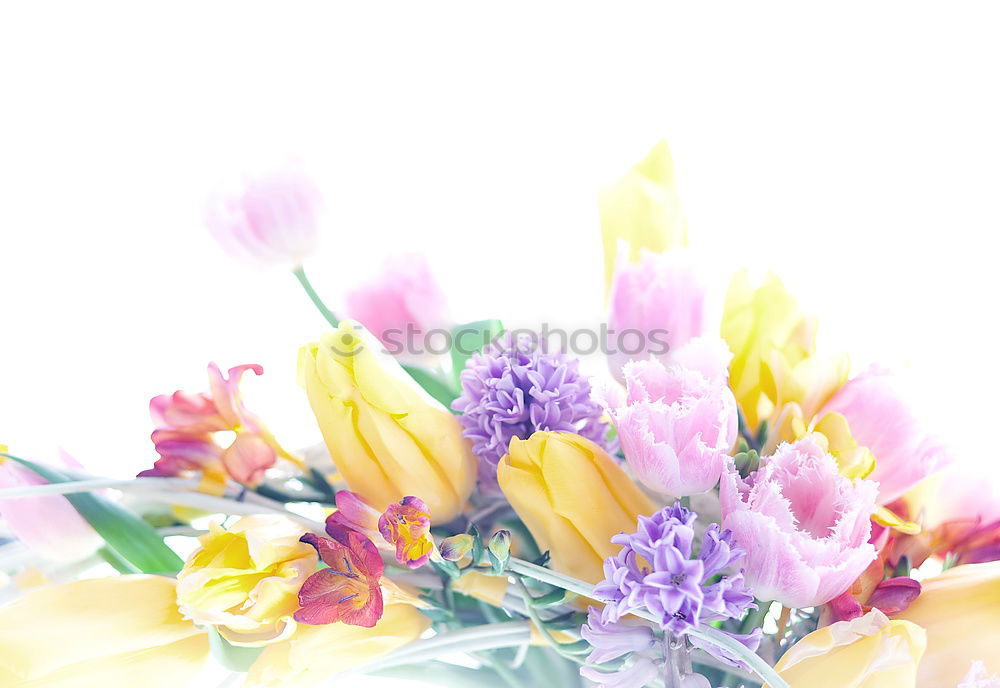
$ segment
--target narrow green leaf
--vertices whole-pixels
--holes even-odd
[[[460,388],[460,375],[465,366],[467,361],[473,354],[481,351],[503,332],[504,328],[500,320],[494,319],[490,319],[458,324],[451,329],[452,341],[451,355],[453,383],[456,388]]]
[[[143,573],[168,574],[176,573],[183,565],[182,559],[168,547],[152,526],[124,508],[94,493],[75,493],[63,495],[106,542],[110,549]],[[4,454],[8,458],[17,461],[50,483],[74,482],[71,478],[58,469]]]
[[[448,383],[430,371],[420,367],[406,364],[402,364],[403,368],[425,391],[451,411],[451,404],[458,396],[458,391]]]

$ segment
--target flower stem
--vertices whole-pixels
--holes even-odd
[[[527,613],[535,626],[544,637],[553,650],[562,657],[578,664],[583,664],[584,660],[564,650],[540,617],[533,605],[534,599],[524,582],[521,575],[515,574],[514,579],[524,599]]]
[[[304,268],[300,266],[292,271],[310,299],[330,325],[336,329],[339,325],[339,321],[332,311],[329,310],[311,284],[305,273]]]

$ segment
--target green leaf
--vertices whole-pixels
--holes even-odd
[[[219,634],[215,627],[209,626],[208,631],[211,652],[214,658],[228,670],[238,672],[246,672],[264,649],[263,647],[250,647],[234,646]]]
[[[170,575],[179,571],[183,565],[182,559],[168,547],[152,526],[122,507],[94,493],[74,493],[63,495],[105,541],[110,549],[141,572]],[[4,454],[8,458],[17,461],[50,483],[74,482],[70,477],[58,469]]]
[[[460,388],[460,375],[465,366],[468,359],[474,354],[482,350],[504,331],[501,321],[496,319],[490,319],[458,324],[451,329],[452,341],[451,354],[453,383],[456,388]]]
[[[569,593],[563,589],[557,588],[547,593],[536,598],[530,603],[535,607],[541,608],[563,604],[568,601],[567,597],[571,598],[576,596],[572,593]]]
[[[425,391],[451,411],[451,404],[458,396],[457,390],[444,380],[432,372],[420,367],[406,364],[402,364],[403,368]]]

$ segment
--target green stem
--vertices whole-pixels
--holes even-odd
[[[740,633],[745,634],[750,633],[754,629],[761,626],[772,604],[770,601],[765,602],[757,599],[757,609],[748,612],[741,624]]]
[[[545,623],[538,614],[533,605],[534,599],[520,575],[516,574],[514,576],[515,582],[524,597],[526,610],[528,615],[536,627],[546,639],[553,650],[564,658],[579,664],[585,663],[581,658],[567,652],[563,649],[547,627]]]
[[[336,329],[339,325],[339,321],[332,311],[329,310],[311,284],[305,273],[304,268],[301,266],[292,271],[310,299],[330,325]]]

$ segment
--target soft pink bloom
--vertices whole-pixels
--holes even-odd
[[[870,542],[871,522],[878,486],[870,480],[852,481],[838,473],[836,460],[809,435],[793,444],[782,443],[773,455],[765,459],[760,469],[742,480],[731,461],[722,477],[720,496],[724,528],[731,529],[738,545],[748,551],[744,563],[746,580],[759,600],[774,600],[793,608],[813,607],[827,602],[847,590],[876,557],[876,551]]]
[[[12,533],[26,546],[44,558],[57,561],[68,561],[81,559],[92,553],[103,544],[103,540],[76,510],[65,497],[58,495],[43,495],[0,500],[0,515]],[[0,457],[0,489],[46,485],[46,481],[29,469],[12,460]]]
[[[380,582],[384,569],[384,564],[375,545],[360,533],[328,524],[327,529],[332,538],[324,538],[311,533],[302,536],[301,540],[315,547],[321,559],[328,567],[317,572],[308,578],[299,591],[300,609],[293,614],[296,621],[309,625],[322,625],[337,622],[370,628],[376,625],[383,613],[384,605]]]
[[[261,421],[244,407],[239,390],[240,379],[247,370],[261,376],[263,369],[258,365],[242,365],[229,369],[227,378],[213,361],[208,368],[209,392],[193,394],[181,391],[155,397],[150,401],[150,413],[156,429],[151,438],[160,457],[151,469],[138,474],[144,477],[178,476],[200,471],[206,479],[217,484],[224,483],[227,475],[242,485],[255,486],[262,480],[266,470],[274,465],[278,456],[293,459],[279,445]],[[222,441],[217,433],[225,431],[236,433]]]
[[[847,382],[830,400],[817,416],[832,412],[840,413],[847,419],[852,436],[859,445],[867,447],[875,456],[876,466],[870,478],[879,483],[879,504],[885,504],[897,498],[924,478],[945,466],[950,460],[946,447],[935,438],[928,434],[896,389],[891,374],[879,368],[872,368],[861,375]]]
[[[737,413],[735,400],[724,376],[708,377],[700,371],[675,365],[665,366],[657,359],[628,362],[623,369],[627,390],[625,397],[610,391],[603,400],[609,415],[617,430],[623,452],[635,476],[650,489],[678,497],[704,492],[716,486],[737,433]]]
[[[412,569],[417,568],[428,560],[434,548],[433,540],[430,534],[430,517],[429,508],[423,500],[413,496],[404,497],[399,503],[390,504],[383,513],[367,504],[357,493],[342,489],[336,493],[337,510],[327,517],[327,529],[332,534],[340,529],[348,529],[362,534],[380,548],[394,552],[398,563]]]
[[[359,321],[380,340],[390,353],[417,356],[431,348],[443,346],[439,340],[426,341],[426,334],[433,329],[448,330],[452,324],[444,292],[435,279],[424,257],[419,254],[405,254],[386,259],[379,274],[369,281],[356,286],[345,295],[345,316]],[[406,345],[408,341],[407,333],[413,333],[412,341],[422,351],[408,351]]]
[[[236,258],[261,267],[276,264],[285,264],[297,268],[315,249],[321,198],[316,186],[294,161],[288,161],[283,166],[260,175],[245,178],[237,188],[218,192],[207,200],[205,212],[205,222],[212,235],[225,250]]]
[[[705,325],[705,287],[697,275],[687,251],[683,249],[673,249],[661,254],[643,251],[638,263],[619,260],[611,287],[608,323],[608,360],[613,376],[621,380],[623,365],[630,360],[645,360],[652,353],[667,361],[666,343],[671,351],[678,349],[692,339],[703,334]]]

